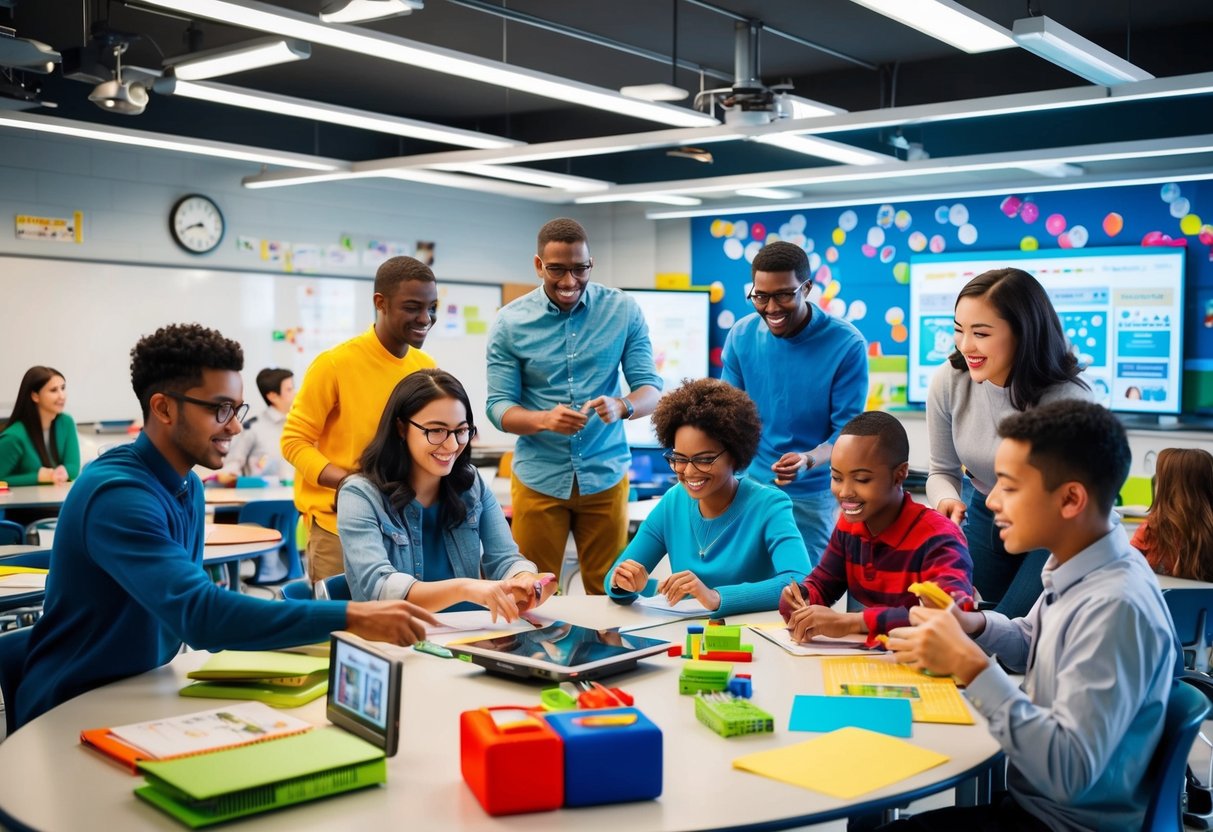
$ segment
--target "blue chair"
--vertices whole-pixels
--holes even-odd
[[[296,541],[296,531],[299,515],[292,501],[288,500],[258,500],[249,502],[240,507],[237,522],[257,525],[276,530],[282,535],[282,544],[277,553],[288,566],[286,577],[270,581],[261,580],[262,559],[258,559],[251,583],[255,585],[268,582],[278,583],[284,580],[291,580],[302,578],[304,574]]]
[[[11,735],[15,729],[15,692],[22,679],[32,628],[27,627],[0,634],[0,694],[3,698],[5,713],[6,735]]]
[[[315,599],[323,600],[352,600],[352,595],[347,581],[344,574],[338,574],[317,582],[314,586]]]
[[[0,520],[0,545],[20,545],[24,544],[25,532],[24,527],[17,523],[9,520]]]
[[[1195,588],[1171,589],[1163,591],[1163,597],[1172,617],[1177,635],[1183,649],[1184,667],[1204,673],[1210,672],[1210,648],[1213,644],[1213,615],[1209,615],[1213,607],[1213,587],[1207,588]]]
[[[310,581],[305,579],[292,581],[284,584],[280,588],[284,599],[293,600],[313,600],[313,589]]]
[[[1166,710],[1162,734],[1145,777],[1152,783],[1151,796],[1142,827],[1143,832],[1183,832],[1182,800],[1186,782],[1187,760],[1202,723],[1210,710],[1209,698],[1202,691],[1181,681],[1175,681],[1172,687]]]
[[[45,599],[45,591],[41,589],[30,589],[29,591],[8,595],[0,599],[0,631],[31,624],[41,616],[43,603]],[[50,569],[51,550],[38,550],[0,558],[0,565],[9,566],[18,566],[42,569]]]

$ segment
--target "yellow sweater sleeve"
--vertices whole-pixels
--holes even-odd
[[[285,421],[281,439],[281,448],[284,459],[296,469],[296,476],[313,485],[317,485],[320,474],[329,462],[317,446],[328,419],[338,402],[337,372],[330,353],[326,352],[318,356],[308,370]]]

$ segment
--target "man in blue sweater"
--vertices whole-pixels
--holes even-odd
[[[172,660],[184,642],[197,649],[269,649],[324,640],[332,630],[347,629],[369,639],[409,644],[425,637],[423,622],[437,623],[429,613],[403,600],[360,603],[262,600],[217,588],[202,569],[204,513],[202,487],[193,465],[219,469],[246,412],[240,371],[244,361],[240,345],[193,323],[165,327],[139,341],[132,351],[132,385],[142,407],[145,428],[135,443],[111,450],[84,469],[65,501],[56,531],[43,616],[34,627],[22,682],[15,698],[16,724],[21,725],[66,700],[114,680],[151,670]]]
[[[837,508],[830,489],[829,463],[832,445],[844,425],[863,410],[867,392],[867,359],[864,339],[851,324],[831,316],[809,302],[810,284],[809,261],[804,249],[782,240],[764,246],[752,262],[752,288],[747,296],[756,311],[737,322],[727,337],[722,356],[724,380],[747,392],[757,405],[763,426],[757,454],[746,472],[753,479],[783,487],[792,499],[794,515],[812,563],[816,565],[829,540]]]

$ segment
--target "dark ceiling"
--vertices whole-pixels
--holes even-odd
[[[1087,82],[1019,48],[972,56],[846,0],[591,0],[426,0],[425,8],[410,15],[363,24],[366,28],[607,88],[671,81],[688,90],[729,86],[733,75],[735,18],[754,19],[773,30],[760,35],[760,73],[767,84],[790,80],[797,94],[855,112],[1083,86]],[[657,124],[313,44],[310,60],[214,79],[226,84],[486,132],[532,143],[665,129]],[[41,78],[44,99],[59,103],[58,111],[39,109],[30,112],[355,161],[452,150],[450,146],[155,94],[143,115],[125,117],[100,110],[86,100],[90,86],[56,74]],[[1213,71],[1213,3],[1208,0],[961,0],[966,7],[1009,29],[1015,19],[1042,13],[1161,78]],[[922,144],[933,158],[1016,150],[1213,133],[1212,99],[1207,95],[904,127],[905,139]],[[188,22],[129,2],[86,0],[17,0],[13,10],[0,9],[0,23],[63,51],[84,44],[90,26],[101,20],[113,29],[140,35],[123,59],[126,64],[159,68],[164,57],[185,53]],[[669,157],[663,149],[564,160],[535,166],[622,184],[719,176],[833,164],[749,141],[711,145],[714,164]],[[207,49],[263,35],[208,20],[193,23]],[[830,139],[888,152],[895,126],[831,134]],[[588,40],[504,17],[495,10],[586,33]],[[321,0],[274,0],[273,5],[314,15]],[[660,61],[644,58],[595,43],[605,39],[658,54]],[[674,51],[680,61],[700,66],[706,73],[671,68]]]

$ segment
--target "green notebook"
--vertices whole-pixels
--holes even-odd
[[[330,727],[271,741],[198,756],[165,761],[145,761],[138,764],[148,783],[135,789],[135,794],[194,829],[265,811],[387,782],[384,751],[342,730]]]
[[[202,667],[187,674],[189,678],[201,680],[266,680],[305,676],[322,671],[328,671],[329,657],[310,656],[297,654],[265,651],[237,651],[225,650],[211,656]]]
[[[325,671],[306,678],[307,684],[278,685],[253,681],[196,682],[182,688],[179,692],[181,696],[207,698],[247,700],[257,700],[277,708],[292,708],[300,706],[325,695],[328,690],[328,673]]]
[[[187,674],[190,678],[200,680],[181,689],[181,696],[225,699],[256,700],[280,708],[297,707],[325,695],[328,689],[329,658],[272,652],[223,651],[210,657],[202,667]]]

